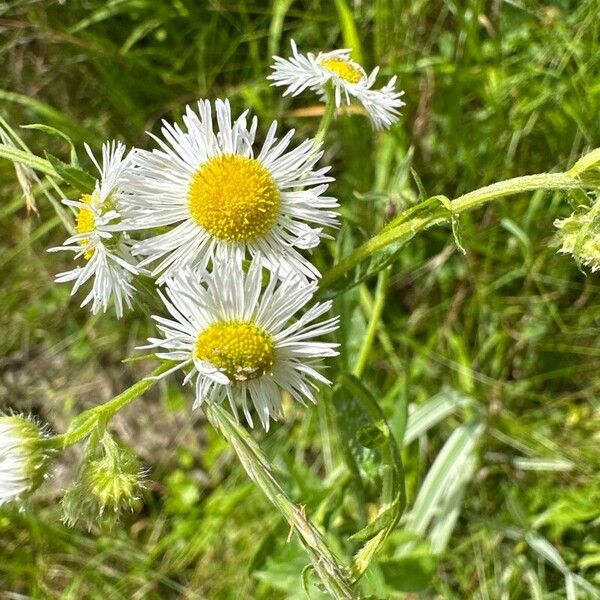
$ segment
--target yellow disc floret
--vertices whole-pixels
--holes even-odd
[[[266,373],[271,373],[275,362],[275,348],[273,339],[268,333],[250,321],[230,321],[212,324],[198,335],[195,343],[194,354],[195,358],[210,363],[225,374],[232,381],[244,381],[257,378]]]
[[[331,72],[337,75],[346,82],[353,84],[357,84],[365,78],[365,75],[361,68],[350,60],[339,57],[333,57],[322,60],[320,64]]]
[[[200,166],[193,176],[188,191],[188,207],[193,221],[212,235],[228,242],[243,242],[265,235],[277,220],[281,201],[279,189],[272,175],[258,160],[238,155],[226,154],[214,157]]]
[[[76,217],[76,231],[81,234],[91,232],[95,230],[95,217],[93,211],[87,208],[80,208]],[[88,194],[83,194],[80,200],[83,203],[88,205],[92,204],[93,196]],[[93,249],[85,251],[84,257],[87,261],[93,256],[94,250]],[[85,248],[89,243],[89,238],[85,238],[80,241],[81,246]]]

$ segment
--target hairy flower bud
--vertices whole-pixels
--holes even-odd
[[[89,527],[100,519],[104,525],[111,527],[118,521],[123,512],[133,510],[140,501],[141,492],[144,486],[144,472],[141,468],[139,460],[131,450],[116,442],[108,433],[104,433],[99,442],[93,440],[84,459],[76,483],[64,494],[63,505],[66,522],[71,525],[81,521]]]
[[[564,219],[557,219],[553,224],[559,229],[557,234],[560,245],[559,252],[573,255],[578,264],[588,267],[593,272],[600,270],[600,217],[595,207],[586,212],[576,212]]]
[[[11,501],[24,499],[40,486],[46,476],[50,462],[50,450],[44,446],[43,441],[47,436],[47,432],[31,419],[17,415],[5,415],[0,413],[0,505]]]

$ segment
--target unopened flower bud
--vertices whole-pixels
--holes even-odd
[[[117,443],[110,435],[105,433],[98,444],[88,450],[88,455],[84,459],[77,480],[72,488],[66,491],[63,501],[66,522],[72,525],[79,521],[87,523],[88,527],[100,519],[104,525],[113,526],[124,511],[131,511],[139,504],[144,486],[144,472],[141,468],[139,460],[131,450]]]
[[[600,217],[597,210],[592,209],[586,212],[577,212],[564,219],[558,219],[553,223],[558,229],[557,235],[560,246],[559,252],[573,255],[578,264],[588,267],[594,272],[600,269]]]
[[[47,432],[31,419],[17,415],[5,415],[0,413],[0,505],[15,500],[23,500],[41,485],[47,473],[50,462],[50,452],[43,442],[47,436]]]

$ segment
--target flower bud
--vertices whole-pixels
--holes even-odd
[[[144,472],[140,467],[140,462],[131,450],[119,444],[105,432],[99,442],[92,441],[83,462],[76,482],[65,494],[63,501],[66,522],[71,526],[82,520],[89,527],[100,519],[104,524],[110,527],[117,523],[122,513],[126,511],[131,511],[139,504],[141,493],[144,487]]]
[[[50,451],[45,446],[43,442],[47,436],[47,432],[31,419],[17,415],[6,415],[0,413],[0,505],[11,501],[24,499],[40,486],[46,476],[50,462]]]
[[[590,268],[593,273],[600,269],[600,217],[597,210],[593,208],[586,212],[577,212],[564,219],[558,219],[553,223],[558,229],[557,235],[560,246],[559,252],[572,255],[578,264]]]

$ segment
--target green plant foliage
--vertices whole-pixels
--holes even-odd
[[[60,499],[82,458],[72,449],[59,456],[53,476],[24,509],[0,506],[0,594],[48,599],[330,598],[332,588],[351,586],[356,598],[600,598],[600,275],[581,271],[571,255],[558,253],[556,220],[589,213],[599,187],[598,151],[600,145],[600,21],[597,0],[11,0],[0,4],[0,409],[33,414],[52,424],[66,445],[82,440],[103,422],[104,413],[96,407],[107,401],[114,437],[134,449],[147,475],[141,506],[112,529],[62,524]],[[65,240],[63,196],[74,199],[89,191],[95,170],[82,148],[113,137],[147,148],[144,131],[158,132],[161,119],[179,120],[183,107],[199,98],[230,98],[235,113],[249,107],[262,124],[275,117],[300,138],[315,134],[322,104],[309,94],[284,99],[266,80],[272,55],[288,56],[289,40],[312,52],[351,45],[367,69],[381,65],[382,78],[397,75],[405,92],[402,118],[388,132],[375,134],[362,114],[337,115],[328,131],[323,164],[332,164],[332,194],[341,201],[341,230],[310,257],[324,276],[319,295],[332,298],[340,318],[340,357],[329,366],[335,388],[323,391],[315,407],[284,401],[285,417],[266,434],[234,426],[225,413],[194,411],[179,378],[160,383],[142,379],[151,370],[143,359],[123,361],[152,333],[146,308],[141,305],[119,322],[110,314],[100,319],[69,300],[69,290],[52,281],[70,258],[44,252]],[[491,204],[470,192],[504,180],[540,173],[555,183],[547,188],[525,182]],[[310,558],[325,556],[344,566],[326,585]],[[571,249],[585,271],[582,238]],[[240,458],[259,468],[249,482]]]

